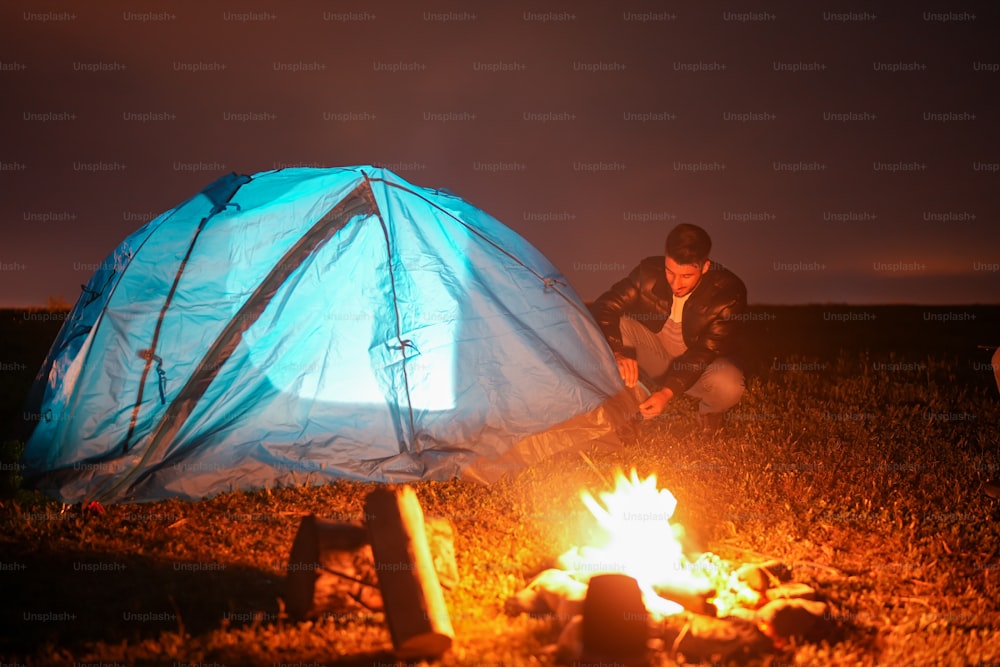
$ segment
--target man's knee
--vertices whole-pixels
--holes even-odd
[[[659,340],[646,327],[636,320],[626,317],[622,317],[620,326],[623,344],[634,349],[640,372],[648,378],[655,378],[664,374],[669,368],[671,357],[667,354]]]
[[[745,390],[744,373],[737,367],[730,362],[714,363],[703,377],[705,388],[705,395],[702,401],[710,407],[712,411],[723,411],[737,405]]]

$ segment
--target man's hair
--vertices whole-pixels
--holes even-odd
[[[701,265],[708,260],[712,245],[711,238],[705,230],[698,226],[691,224],[684,223],[676,226],[668,235],[666,239],[666,255],[679,264],[692,264]]]

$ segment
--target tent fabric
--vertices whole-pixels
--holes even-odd
[[[158,216],[126,238],[97,269],[57,337],[30,393],[26,413],[32,417],[23,460],[26,475],[35,485],[65,502],[116,502],[205,497],[228,491],[350,479],[393,482],[464,477],[487,482],[580,443],[611,438],[630,410],[612,355],[586,308],[556,268],[528,242],[494,218],[453,194],[413,186],[389,171],[373,167],[298,168],[223,177],[186,202]]]

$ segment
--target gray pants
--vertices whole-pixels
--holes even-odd
[[[720,413],[736,405],[744,392],[744,373],[728,358],[720,357],[708,366],[693,386],[684,393],[699,400],[698,413]],[[651,378],[658,378],[668,370],[673,359],[664,347],[659,337],[635,320],[625,317],[619,322],[624,345],[635,348],[640,372]]]

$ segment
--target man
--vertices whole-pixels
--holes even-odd
[[[731,359],[736,347],[736,330],[746,306],[746,287],[737,276],[710,260],[711,239],[705,230],[692,224],[679,224],[666,238],[666,255],[646,258],[624,279],[616,283],[593,303],[591,309],[616,357],[620,373],[627,387],[635,387],[642,377],[660,388],[640,402],[640,414],[647,419],[658,416],[673,398],[684,393],[699,399],[699,422],[703,431],[713,433],[721,427],[724,411],[737,404],[744,390],[744,375]]]

